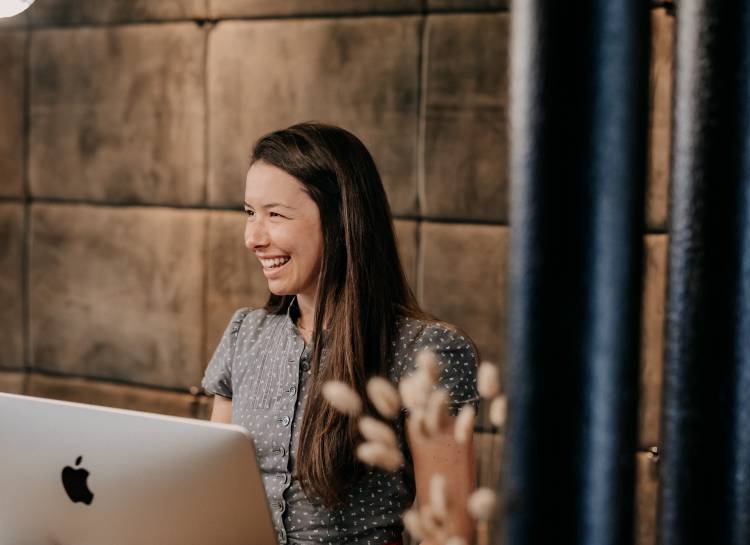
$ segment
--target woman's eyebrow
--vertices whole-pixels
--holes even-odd
[[[264,209],[269,209],[275,207],[279,207],[286,208],[291,210],[295,210],[296,209],[292,207],[281,203],[270,203],[263,206]],[[245,206],[252,208],[254,207],[246,202],[244,202]]]

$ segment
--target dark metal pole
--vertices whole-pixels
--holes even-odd
[[[750,2],[737,0],[681,0],[677,10],[676,68],[668,295],[666,335],[667,349],[664,373],[660,510],[660,535],[662,545],[713,544],[750,544]]]
[[[511,91],[511,204],[510,343],[508,374],[509,414],[505,473],[506,522],[494,540],[512,545],[553,544],[597,545],[632,544],[637,408],[644,188],[646,166],[649,28],[649,3],[630,0],[591,0],[573,3],[550,0],[518,0],[512,4]]]

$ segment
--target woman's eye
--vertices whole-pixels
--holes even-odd
[[[252,217],[254,215],[254,211],[249,209],[245,209],[246,214],[250,217]]]
[[[273,217],[283,217],[283,216],[275,212],[270,212],[270,216]]]

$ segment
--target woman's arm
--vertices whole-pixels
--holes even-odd
[[[225,423],[231,423],[232,411],[232,400],[230,399],[217,394],[213,396],[213,406],[210,421]]]
[[[417,501],[421,506],[429,502],[431,477],[435,474],[442,474],[446,479],[453,509],[452,518],[453,535],[462,536],[468,544],[473,542],[474,524],[467,511],[467,499],[476,488],[475,459],[473,440],[463,444],[456,443],[452,426],[438,435],[428,438],[416,432],[407,416],[406,425],[407,438],[414,465]],[[421,545],[434,545],[432,541],[424,540]]]

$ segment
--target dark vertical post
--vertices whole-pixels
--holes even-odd
[[[629,0],[590,0],[570,3],[551,0],[520,0],[512,3],[511,70],[511,170],[510,347],[508,375],[509,414],[505,473],[506,523],[495,540],[513,545],[552,544],[599,545],[632,544],[637,411],[644,190],[646,171],[649,28],[649,2]]]
[[[679,3],[677,11],[676,67],[669,267],[663,407],[660,510],[661,544],[750,544],[750,2],[738,0],[693,0]]]

